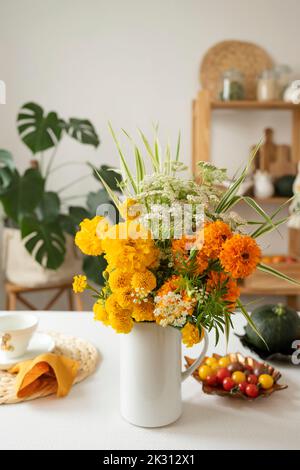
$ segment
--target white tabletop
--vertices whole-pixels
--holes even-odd
[[[44,331],[54,330],[85,338],[97,346],[101,354],[101,362],[96,373],[81,383],[74,386],[66,398],[58,399],[54,396],[13,405],[0,405],[0,449],[151,449],[300,449],[300,366],[284,365],[279,366],[284,376],[281,381],[289,385],[288,389],[274,394],[269,399],[261,399],[256,402],[249,402],[206,395],[202,393],[200,384],[190,377],[183,385],[184,410],[182,417],[175,423],[164,428],[148,429],[135,427],[122,420],[119,414],[119,345],[118,336],[111,330],[92,320],[92,315],[88,313],[52,312],[40,312],[40,329]],[[229,351],[249,352],[244,350],[236,337],[231,335]],[[238,332],[242,332],[244,321],[237,315],[234,321]],[[221,340],[215,351],[221,354],[225,354],[225,342]],[[214,351],[214,341],[212,336],[210,352]],[[189,351],[189,355],[193,357],[193,352]],[[195,348],[195,356],[199,349]]]

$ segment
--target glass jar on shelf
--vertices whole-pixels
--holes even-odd
[[[245,98],[244,83],[244,79],[243,74],[239,71],[235,69],[229,69],[224,72],[222,76],[222,81],[221,86],[220,97],[219,95],[220,100],[225,101],[243,100]]]
[[[274,100],[278,99],[278,91],[276,74],[274,69],[267,69],[262,72],[258,78],[257,83],[257,101],[267,101]]]
[[[280,64],[280,65],[275,66],[274,71],[276,76],[277,84],[278,99],[283,99],[284,93],[287,88],[291,82],[292,70],[290,66],[284,64]]]

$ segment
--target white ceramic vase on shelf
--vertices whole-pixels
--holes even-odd
[[[273,186],[271,175],[267,172],[259,170],[257,170],[254,176],[254,195],[256,198],[263,199],[273,196],[274,192],[274,184]]]
[[[208,338],[206,332],[202,342],[203,346],[202,352],[193,365],[183,372],[181,370],[182,359],[181,346],[181,332],[171,327],[164,328],[154,323],[135,323],[133,330],[128,334],[121,335],[120,387],[121,413],[124,419],[135,425],[143,427],[161,427],[176,421],[180,416],[182,412],[181,383],[199,366],[206,353],[208,345]]]

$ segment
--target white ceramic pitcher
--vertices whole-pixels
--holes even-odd
[[[202,344],[204,349],[193,365],[183,372],[181,370],[182,365],[181,346],[181,332],[171,327],[162,327],[154,323],[135,323],[133,330],[128,334],[121,335],[120,362],[121,373],[120,382],[121,414],[126,420],[135,425],[145,427],[160,427],[171,423],[177,420],[182,412],[181,384],[200,364],[206,353],[208,345],[208,338],[206,332]]]

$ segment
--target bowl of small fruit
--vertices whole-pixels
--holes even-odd
[[[192,375],[197,381],[202,382],[202,388],[204,393],[243,399],[250,401],[262,397],[269,397],[273,392],[282,390],[287,388],[287,385],[280,384],[278,383],[281,377],[281,373],[269,364],[260,362],[251,357],[246,357],[239,353],[231,353],[224,356],[214,354],[210,357],[205,357],[200,366]],[[185,358],[187,367],[193,364],[194,360],[186,356]]]

